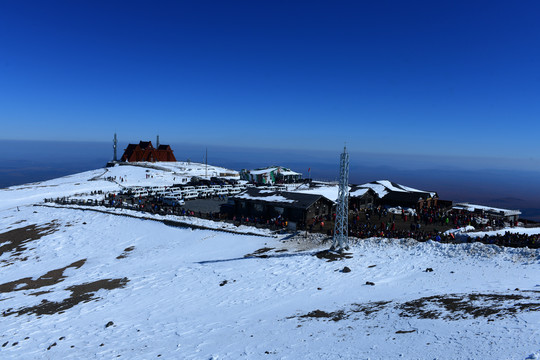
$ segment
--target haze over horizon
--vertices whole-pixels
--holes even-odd
[[[462,164],[458,159],[433,157],[427,156],[422,157],[399,154],[371,154],[351,152],[351,162],[350,183],[357,184],[386,179],[405,185],[431,191],[437,191],[443,199],[457,201],[476,202],[480,204],[522,210],[524,217],[531,220],[540,221],[540,195],[536,188],[540,180],[540,171],[531,171],[516,167],[510,170],[477,157],[478,165],[471,163]],[[101,167],[113,157],[112,142],[72,142],[22,141],[4,140],[5,151],[0,154],[0,188],[15,185],[51,179]],[[316,180],[337,181],[340,149],[335,151],[300,151],[263,149],[194,144],[171,144],[178,161],[189,160],[204,163],[205,152],[208,147],[209,164],[227,167],[237,170],[276,165],[286,166],[304,174],[304,179],[309,176],[307,169],[311,169],[311,177]],[[120,157],[127,143],[120,142],[118,156]]]

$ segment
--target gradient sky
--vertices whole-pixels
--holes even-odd
[[[335,150],[338,154],[345,141],[351,151],[385,154],[425,154],[430,156],[503,158],[510,163],[515,159],[529,169],[540,170],[540,1],[94,1],[0,1],[0,138],[14,140],[110,141],[115,131],[123,142],[136,142],[160,135],[162,143],[193,143],[267,148]]]

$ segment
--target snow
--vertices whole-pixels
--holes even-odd
[[[99,190],[110,192],[117,192],[126,187],[149,186],[171,186],[176,183],[180,183],[182,178],[190,178],[194,176],[204,176],[206,170],[204,164],[182,162],[168,162],[150,163],[141,162],[137,163],[126,163],[112,167],[84,172],[52,180],[0,189],[0,209],[4,209],[36,203],[41,201],[45,198],[53,198],[78,194],[88,194],[92,191]],[[238,174],[236,171],[208,165],[208,176],[220,176],[218,174]]]
[[[487,231],[475,232],[469,232],[467,235],[470,237],[482,237],[486,235],[490,236],[503,235],[507,232],[512,233],[518,234],[535,235],[540,234],[540,228],[536,227],[532,228],[512,227],[514,228],[507,228],[500,230]]]
[[[254,170],[250,170],[249,173],[252,175],[258,175],[267,174],[277,170],[279,168],[275,167],[271,167],[271,168],[258,169]]]
[[[445,235],[454,234],[461,234],[470,232],[475,230],[474,226],[468,225],[467,226],[456,229],[451,229],[444,232]]]
[[[400,215],[404,212],[406,214],[411,216],[415,216],[416,214],[416,210],[412,208],[406,207],[402,208],[401,206],[396,206],[398,207],[387,207],[387,211],[393,214]]]
[[[379,184],[375,184],[367,183],[359,186],[369,188],[371,189],[376,193],[379,198],[382,198],[389,193],[388,189],[383,185]]]
[[[520,211],[516,210],[512,210],[492,207],[480,205],[476,205],[467,203],[458,203],[453,206],[454,209],[461,209],[466,210],[470,212],[474,212],[478,210],[483,211],[495,213],[504,214],[505,216],[516,215],[520,215],[521,213]]]
[[[296,189],[291,189],[288,191],[295,192],[309,194],[321,195],[334,202],[338,199],[338,193],[339,189],[337,185],[331,184],[317,183],[314,187],[308,188],[304,187],[300,187]]]
[[[280,173],[281,175],[286,176],[301,175],[303,174],[290,170],[281,170]]]
[[[361,197],[365,195],[369,190],[370,189],[364,188],[359,188],[354,191],[350,191],[349,195],[351,196],[349,197]]]
[[[248,227],[220,228],[231,225],[193,218],[151,215],[123,209],[107,209],[73,206],[66,207],[33,206],[46,197],[63,196],[102,189],[118,190],[127,183],[133,185],[147,182],[146,174],[152,174],[154,184],[168,183],[175,175],[163,170],[125,166],[88,172],[36,184],[0,190],[0,264],[2,276],[0,282],[0,346],[1,357],[8,359],[109,359],[113,358],[144,359],[154,358],[175,359],[361,359],[426,358],[433,359],[480,358],[535,359],[540,352],[540,312],[526,304],[540,304],[540,250],[501,247],[479,243],[449,244],[372,238],[353,242],[348,258],[332,262],[314,256],[317,251],[329,248],[323,237],[273,233]],[[76,299],[71,288],[108,279],[124,285],[116,288],[94,290],[85,300],[49,314],[38,315],[27,309]],[[200,230],[168,225],[165,219],[246,233],[260,231],[259,235],[247,235],[211,230]],[[457,299],[469,299],[468,307],[502,312],[498,314],[476,316],[450,306]],[[22,233],[26,241],[18,251],[7,249],[16,235],[5,235],[9,231]],[[64,268],[62,280],[52,281],[51,271]],[[31,239],[33,225],[42,226],[42,234]],[[108,176],[125,177],[127,181],[120,183],[104,180]],[[49,280],[37,288],[29,288],[28,281]],[[540,229],[514,229],[508,230],[539,233]],[[313,317],[309,314],[335,314],[330,317]],[[410,304],[425,312],[415,315]],[[353,270],[347,273],[340,271],[346,266]]]
[[[295,201],[297,200],[288,199],[281,195],[261,196],[252,196],[245,192],[246,193],[241,193],[235,196],[237,198],[246,199],[250,199],[269,202],[291,203],[297,202]],[[266,191],[260,191],[263,193]]]
[[[424,191],[405,186],[397,184],[398,187],[393,185],[391,181],[387,180],[380,180],[370,183],[363,184],[358,187],[365,188],[371,188],[378,196],[380,199],[386,195],[391,191],[400,192],[418,192],[429,193],[432,198],[437,193],[433,192]]]

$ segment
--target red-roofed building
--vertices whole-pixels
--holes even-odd
[[[145,142],[141,140],[139,144],[129,144],[125,150],[123,155],[120,161],[129,162],[146,162],[167,161],[171,161],[175,162],[176,160],[172,150],[169,145],[160,145],[156,150],[150,141]]]

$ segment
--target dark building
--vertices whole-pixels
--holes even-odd
[[[271,219],[280,216],[288,221],[291,228],[302,228],[314,218],[318,216],[324,216],[331,215],[332,208],[334,203],[322,195],[287,192],[281,192],[252,188],[230,198],[230,202],[234,202],[229,210],[236,216],[259,217],[265,219]]]
[[[123,155],[120,161],[129,162],[143,162],[170,161],[175,162],[176,160],[172,150],[169,145],[160,145],[157,149],[153,147],[151,141],[143,142],[141,140],[139,144],[129,144],[125,150]]]
[[[357,185],[352,185],[349,194],[349,209],[351,210],[364,209],[368,209],[373,207],[376,202],[377,196],[373,190],[369,188],[364,188]]]

